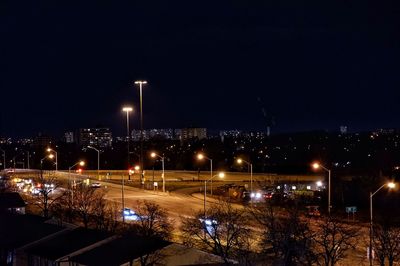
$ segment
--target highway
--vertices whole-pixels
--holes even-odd
[[[69,173],[66,171],[50,171],[43,173],[46,175],[55,173],[58,178],[66,180],[70,179],[82,180],[89,178],[93,181],[102,183],[102,188],[106,190],[106,198],[112,201],[122,204],[122,193],[121,178],[125,178],[124,194],[125,202],[125,206],[134,210],[138,201],[145,200],[149,200],[156,203],[166,210],[173,219],[178,220],[179,216],[192,216],[195,211],[203,210],[204,199],[202,194],[203,184],[202,180],[210,179],[210,172],[182,171],[167,171],[165,176],[167,184],[167,190],[172,187],[171,183],[175,184],[173,191],[164,193],[160,191],[161,187],[161,171],[155,171],[154,176],[159,185],[158,191],[148,190],[132,187],[133,184],[139,186],[137,173],[131,176],[132,182],[128,182],[128,176],[126,171],[119,170],[117,171],[101,170],[98,177],[97,171],[85,171],[84,174]],[[257,188],[257,182],[265,182],[272,183],[276,181],[312,181],[321,180],[322,176],[314,175],[305,176],[293,175],[253,174],[254,188]],[[224,182],[232,183],[249,184],[249,173],[225,173]],[[38,173],[39,171],[19,169],[13,174],[25,178]],[[212,202],[217,202],[212,198],[207,196],[207,207]],[[220,182],[214,182],[214,188],[222,184]],[[147,174],[147,178],[151,179],[153,175]],[[147,182],[150,186],[153,182]]]
[[[178,229],[181,224],[181,217],[191,216],[198,211],[203,211],[203,196],[200,190],[203,188],[203,182],[199,181],[204,177],[200,175],[200,180],[196,182],[181,182],[184,183],[193,183],[192,187],[181,188],[173,191],[164,193],[159,191],[146,190],[130,186],[128,181],[126,180],[124,188],[125,207],[135,210],[138,201],[147,200],[151,201],[159,205],[166,210],[173,222],[174,229]],[[114,178],[98,181],[97,175],[89,175],[72,174],[70,175],[66,172],[58,172],[57,177],[65,180],[69,178],[74,178],[83,180],[89,177],[92,181],[101,183],[101,187],[106,191],[106,199],[122,204],[122,187],[120,183],[114,183],[121,180],[116,179],[116,173],[114,173]],[[359,242],[355,250],[349,251],[349,257],[342,261],[344,265],[351,265],[355,262],[362,264],[366,263],[366,247],[368,244],[366,240],[368,235],[368,227],[361,225],[360,230]],[[243,176],[239,175],[231,175],[229,182],[236,180],[236,182],[243,182]],[[35,172],[21,172],[17,176],[25,177],[32,176]],[[313,229],[316,225],[316,221],[307,218],[308,222]],[[207,206],[216,201],[218,201],[210,197],[207,197]],[[308,181],[314,181],[320,177],[311,176]],[[176,179],[172,179],[170,174],[170,182],[177,182]],[[259,231],[259,228],[253,227],[252,230]],[[235,207],[243,207],[240,204]],[[208,177],[206,172],[204,178]],[[180,172],[179,176],[183,176]],[[188,179],[183,180],[190,180],[190,176]]]

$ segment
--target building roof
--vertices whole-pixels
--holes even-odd
[[[94,265],[98,266],[107,265],[107,266],[120,265],[129,261],[132,261],[141,256],[151,253],[164,247],[170,244],[170,242],[157,239],[140,237],[131,235],[118,238],[107,243],[71,258],[70,261],[78,263],[82,265]]]
[[[16,208],[25,207],[26,205],[24,201],[20,195],[16,192],[7,192],[5,193],[0,193],[0,209]]]
[[[16,248],[21,247],[27,244],[43,238],[47,236],[55,233],[63,229],[62,227],[52,224],[47,224],[45,218],[39,216],[27,215],[23,215],[7,213],[2,213],[0,220],[0,248]]]
[[[163,248],[160,252],[162,259],[162,265],[198,265],[196,266],[203,265],[224,265],[223,259],[219,256],[206,252],[199,250],[199,249],[187,247],[180,244],[174,243]],[[232,264],[236,264],[236,262],[232,260]]]
[[[81,249],[108,238],[111,234],[104,232],[100,231],[81,228],[76,228],[76,229],[67,231],[52,238],[44,241],[40,241],[40,242],[25,249],[25,252],[29,254],[34,255],[51,260],[56,260],[72,253]]]

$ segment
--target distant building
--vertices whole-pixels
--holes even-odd
[[[37,137],[33,140],[32,145],[35,147],[46,147],[51,146],[52,140],[52,138],[50,136],[44,135],[40,133],[39,133]]]
[[[240,136],[241,136],[242,132],[238,130],[222,130],[218,132],[220,137],[222,142],[223,142],[225,137],[232,138],[236,138]]]
[[[74,132],[65,132],[64,135],[64,139],[65,143],[75,143]]]
[[[391,135],[396,133],[396,129],[390,129],[392,128],[386,129],[380,128],[382,129],[378,129],[374,132],[373,132],[374,134],[385,135]]]
[[[80,145],[85,146],[94,146],[100,148],[108,148],[112,146],[112,134],[109,128],[83,128],[81,129],[80,130],[79,141]]]
[[[20,195],[16,192],[10,192],[8,193],[0,193],[0,213],[2,213],[6,211],[9,212],[14,213],[25,214],[25,207],[26,205],[24,201]]]
[[[20,139],[16,142],[19,144],[23,145],[27,145],[32,144],[34,140],[29,138],[23,138],[21,139]]]
[[[195,138],[197,138],[200,140],[206,138],[207,138],[207,129],[205,128],[183,128],[181,134],[181,140],[187,140]]]
[[[143,138],[144,140],[155,139],[166,139],[170,140],[175,138],[174,135],[174,130],[170,128],[166,128],[168,129],[151,129],[143,130]],[[140,130],[132,130],[131,134],[133,142],[134,141],[138,141],[140,140],[141,132]]]

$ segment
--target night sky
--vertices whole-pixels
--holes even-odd
[[[125,120],[121,108],[123,104],[132,103],[137,110],[130,126],[138,129],[138,89],[133,84],[136,79],[146,79],[149,83],[144,90],[144,128],[178,128],[192,126],[222,129],[265,130],[267,122],[263,117],[262,107],[268,116],[274,116],[276,123],[272,133],[318,129],[338,129],[340,125],[347,125],[351,131],[393,127],[399,128],[400,48],[400,10],[397,5],[382,1],[369,1],[314,1],[258,1],[252,4],[242,1],[88,1],[2,1],[0,3],[0,64],[1,116],[0,135],[15,136],[32,136],[40,132],[60,136],[64,131],[100,125],[111,127],[118,136],[123,134]]]

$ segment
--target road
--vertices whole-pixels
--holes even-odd
[[[138,201],[147,200],[152,201],[159,205],[166,210],[170,218],[174,220],[173,224],[175,229],[179,228],[181,221],[181,217],[191,216],[198,211],[203,211],[203,198],[201,193],[198,193],[202,187],[202,182],[194,182],[199,185],[195,187],[184,188],[173,191],[175,192],[166,193],[140,189],[129,186],[125,186],[125,206],[134,210]],[[365,265],[369,262],[366,256],[366,250],[368,234],[368,226],[361,226],[361,230],[356,249],[349,252],[347,258],[341,262],[342,265],[352,265],[356,262],[361,265]],[[121,204],[122,200],[121,199],[121,186],[122,185],[105,181],[100,181],[102,187],[106,192],[106,199]],[[62,179],[68,179],[69,177],[68,173],[62,173],[62,172],[57,175]],[[88,176],[73,174],[70,177],[78,179],[84,179]],[[217,201],[208,196],[207,201],[207,206],[210,206],[211,202]],[[314,221],[308,220],[311,227],[315,226]],[[96,180],[94,176],[91,176],[92,180]]]

